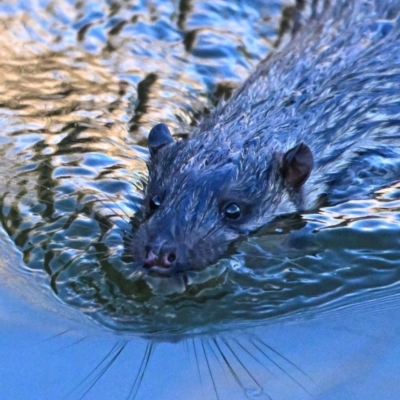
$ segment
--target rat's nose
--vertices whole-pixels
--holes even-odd
[[[146,268],[150,268],[157,267],[162,268],[166,270],[170,269],[175,263],[177,259],[176,248],[164,242],[158,250],[153,246],[147,245],[145,249],[146,253],[143,266]]]

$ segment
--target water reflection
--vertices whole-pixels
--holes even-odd
[[[25,279],[22,296],[8,291],[3,278],[0,291],[2,304],[2,342],[0,346],[3,362],[0,367],[1,382],[13,382],[2,389],[7,398],[28,398],[32,393],[41,398],[117,398],[142,399],[151,398],[174,399],[198,398],[233,399],[253,398],[280,399],[323,399],[350,398],[357,392],[357,398],[396,398],[390,394],[397,394],[398,353],[399,349],[396,332],[399,328],[397,314],[399,298],[397,290],[375,291],[358,303],[322,312],[307,312],[301,316],[284,322],[277,321],[247,330],[242,328],[222,335],[196,335],[171,342],[144,339],[127,335],[119,336],[91,325],[77,313],[47,297],[48,292],[44,292]],[[14,269],[2,264],[2,278]],[[10,280],[24,280],[22,276],[9,275]],[[2,250],[11,245],[3,241]]]
[[[176,134],[188,132],[198,116],[242,81],[276,41],[284,2],[227,1],[134,2],[41,1],[33,4],[29,1],[0,3],[0,62],[1,218],[5,230],[22,253],[23,259],[11,257],[15,249],[9,239],[2,237],[2,271],[2,353],[1,381],[11,383],[2,389],[6,398],[27,398],[33,393],[42,399],[61,395],[68,398],[199,398],[245,398],[300,399],[323,398],[383,398],[382,387],[398,394],[398,347],[397,334],[399,234],[399,186],[382,190],[370,201],[348,203],[305,216],[295,231],[285,230],[249,239],[213,278],[195,282],[186,294],[159,294],[161,284],[146,281],[122,259],[123,247],[122,234],[139,205],[146,174],[145,136],[155,122],[166,122]],[[102,324],[100,328],[52,297],[50,287],[61,299]],[[149,335],[145,338],[107,332],[102,326]]]
[[[142,274],[123,261],[123,233],[130,230],[129,221],[139,207],[146,174],[146,150],[136,146],[155,122],[166,121],[177,133],[188,132],[195,117],[212,103],[212,91],[223,93],[222,87],[231,87],[243,79],[254,64],[264,55],[276,36],[277,19],[267,24],[252,26],[264,11],[252,4],[185,2],[176,7],[172,1],[156,7],[151,4],[42,2],[33,7],[22,0],[13,6],[3,4],[0,9],[3,22],[1,56],[5,60],[0,67],[2,147],[3,172],[7,171],[2,202],[2,222],[8,233],[22,251],[26,266],[67,303],[78,306],[104,323],[141,331],[136,324],[144,318],[143,301],[151,313],[159,309],[159,300],[152,294],[165,284],[148,280],[147,286],[142,279]],[[219,287],[225,278],[204,287],[199,277],[194,277],[201,304],[212,295],[210,287],[221,297]],[[175,304],[167,309],[161,327],[176,313]],[[157,331],[160,327],[150,315],[145,328]],[[238,17],[247,22],[233,34],[229,27],[237,26]],[[269,12],[278,16],[279,10],[274,6]],[[233,61],[229,64],[220,62],[227,58]],[[225,22],[222,30],[220,23],[222,15]],[[263,36],[254,35],[258,29]]]
[[[49,286],[63,301],[78,308],[104,325],[115,329],[146,333],[229,330],[240,321],[259,321],[301,312],[310,307],[337,305],[369,289],[397,283],[398,213],[396,187],[374,200],[347,203],[312,214],[241,244],[235,255],[202,272],[188,277],[188,284],[144,275],[142,270],[125,259],[123,238],[131,229],[130,222],[135,220],[146,180],[146,150],[138,145],[153,122],[168,121],[176,133],[188,132],[197,115],[213,102],[212,93],[241,80],[275,36],[276,20],[266,28],[262,22],[262,12],[250,5],[220,2],[218,6],[200,2],[187,2],[176,9],[171,2],[161,7],[98,3],[79,3],[64,10],[60,2],[44,3],[29,13],[22,1],[13,12],[3,7],[5,41],[0,50],[4,60],[0,67],[2,147],[1,156],[4,175],[1,220],[7,232],[21,251],[27,268],[38,277],[40,284]],[[244,25],[235,30],[228,28],[237,24],[237,18],[243,18]],[[243,31],[257,18],[261,21],[248,32]],[[220,22],[222,17],[228,21],[222,26]],[[388,230],[393,235],[381,235]]]

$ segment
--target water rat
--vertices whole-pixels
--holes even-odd
[[[127,251],[137,261],[156,274],[169,275],[200,268],[216,261],[227,249],[230,243],[264,226],[280,216],[318,207],[322,202],[335,203],[349,199],[364,198],[377,189],[398,180],[400,176],[400,95],[400,2],[385,0],[342,0],[331,6],[326,3],[322,11],[301,27],[288,45],[265,60],[228,102],[220,105],[203,120],[187,140],[175,141],[165,124],[158,124],[151,131],[148,138],[150,157],[148,164],[149,177],[144,204],[144,218],[136,232],[129,236]]]

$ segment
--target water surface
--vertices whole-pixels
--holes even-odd
[[[394,333],[399,276],[399,185],[382,190],[366,201],[352,201],[304,215],[288,228],[252,237],[238,247],[236,253],[203,273],[190,276],[188,290],[145,276],[123,258],[123,235],[137,214],[146,182],[146,133],[156,123],[165,121],[176,135],[190,131],[198,118],[243,81],[275,45],[289,2],[239,1],[82,2],[67,1],[9,2],[0,4],[1,38],[0,90],[1,162],[1,222],[3,226],[4,262],[3,314],[5,346],[1,349],[11,366],[2,370],[3,382],[16,382],[9,387],[10,398],[27,398],[16,378],[22,375],[31,391],[47,399],[59,392],[70,398],[177,398],[185,381],[185,394],[178,398],[195,398],[201,390],[204,398],[339,398],[337,393],[382,393],[359,376],[399,371],[395,356],[399,344]],[[71,375],[69,365],[81,365],[82,383]],[[163,391],[153,387],[151,378],[156,375],[163,381]],[[390,394],[397,392],[397,381],[389,378]],[[340,372],[340,365],[346,361],[348,370]],[[42,366],[35,374],[29,364]],[[23,365],[30,373],[19,374]],[[66,382],[59,388],[60,376]],[[383,366],[385,356],[391,359]]]

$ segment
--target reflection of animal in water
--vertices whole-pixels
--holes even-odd
[[[269,399],[275,398],[274,394],[283,382],[290,393],[298,393],[301,398],[314,398],[313,393],[318,392],[318,387],[314,381],[302,368],[259,337],[232,338],[220,337],[205,337],[189,338],[174,344],[174,350],[185,355],[186,360],[190,365],[185,366],[189,374],[189,368],[193,368],[191,379],[195,387],[200,387],[207,394],[205,398],[214,398],[219,399],[225,391],[221,376],[222,371],[225,380],[232,386],[237,385],[242,391],[244,396],[250,391]],[[128,399],[142,398],[141,393],[141,386],[148,384],[147,379],[153,379],[151,368],[158,358],[158,352],[162,357],[169,351],[164,347],[170,344],[155,343],[150,341],[141,347],[128,340],[120,340],[110,344],[112,348],[107,348],[103,358],[95,365],[90,374],[77,380],[77,384],[69,392],[68,396],[83,398],[92,392],[96,393],[96,384],[101,385],[102,380],[107,380],[107,376],[113,368],[121,369],[122,358],[127,357],[137,361],[133,364],[132,373],[127,375],[126,390]],[[85,346],[89,338],[84,337],[72,346]],[[182,382],[182,390],[190,391],[190,383]],[[182,361],[178,364],[171,362],[170,368],[183,368]],[[69,342],[67,337],[62,342]],[[164,363],[162,358],[158,362]],[[124,378],[119,384],[125,382]],[[176,398],[188,398],[184,396]]]
[[[312,209],[326,202],[332,204],[343,200],[365,198],[378,188],[388,185],[400,178],[400,105],[397,88],[400,82],[400,38],[399,1],[364,0],[335,2],[297,32],[293,40],[281,51],[265,60],[228,102],[219,106],[211,115],[203,120],[188,140],[175,141],[164,124],[156,125],[149,134],[148,142],[150,151],[149,178],[144,207],[144,219],[137,231],[128,238],[127,250],[139,263],[155,274],[168,275],[202,267],[214,262],[227,250],[230,243],[284,215]]]

